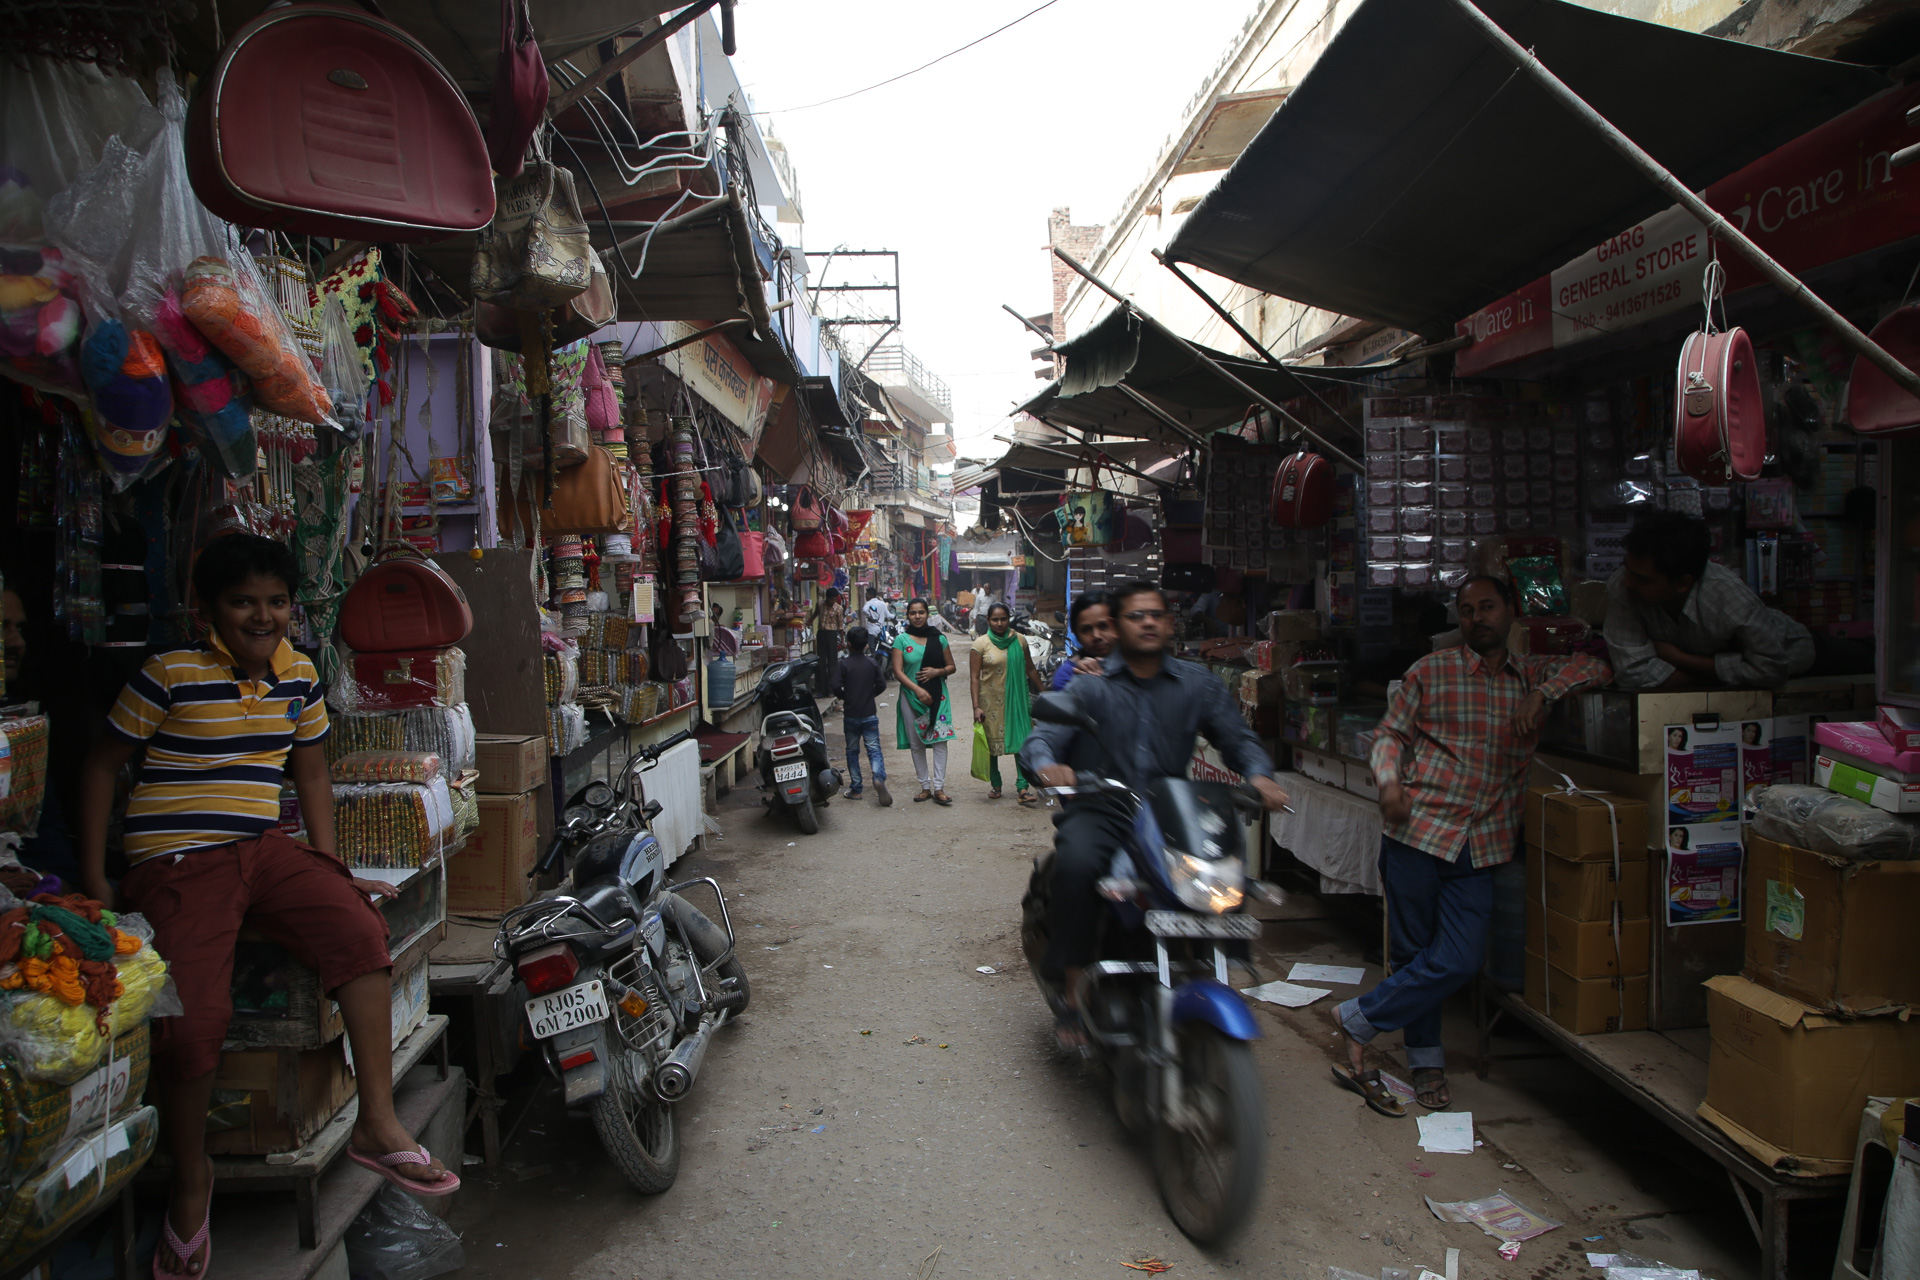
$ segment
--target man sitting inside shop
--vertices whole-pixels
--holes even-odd
[[[1805,626],[1762,603],[1739,575],[1709,560],[1711,541],[1707,522],[1675,511],[1651,511],[1638,519],[1624,540],[1625,564],[1608,582],[1609,600],[1604,632],[1618,686],[1629,689],[1676,689],[1708,684],[1748,687],[1777,687],[1814,666],[1815,641]]]

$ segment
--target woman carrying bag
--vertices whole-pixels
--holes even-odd
[[[952,805],[952,799],[944,790],[948,745],[954,735],[944,679],[958,670],[949,647],[929,624],[930,608],[926,599],[915,597],[907,606],[907,629],[894,641],[893,670],[901,689],[897,704],[897,746],[910,751],[922,789],[913,799],[918,802],[930,799],[943,806]]]
[[[971,685],[977,735],[984,735],[986,750],[990,800],[1003,795],[999,756],[1016,754],[1024,744],[1031,729],[1031,695],[1043,691],[1023,638],[1012,629],[1010,611],[1004,603],[993,603],[986,612],[987,631],[973,642],[970,661]],[[1015,771],[1015,784],[1020,804],[1030,806],[1038,802],[1025,777]],[[981,777],[977,748],[974,776]]]

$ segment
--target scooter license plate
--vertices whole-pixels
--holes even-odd
[[[804,779],[807,775],[808,767],[804,761],[795,763],[775,766],[773,775],[776,782],[783,782]]]
[[[559,991],[533,997],[525,1003],[533,1036],[537,1039],[547,1039],[573,1029],[606,1020],[611,1016],[602,981],[596,979]]]
[[[1146,928],[1154,936],[1253,940],[1261,934],[1261,921],[1249,915],[1202,916],[1171,911],[1157,910],[1146,913]]]

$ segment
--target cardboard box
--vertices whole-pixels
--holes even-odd
[[[1572,977],[1583,980],[1618,976],[1635,977],[1647,975],[1650,965],[1650,943],[1649,920],[1623,920],[1617,946],[1611,920],[1579,921],[1529,902],[1525,948],[1530,955],[1543,958]]]
[[[1850,1170],[1863,1107],[1869,1095],[1910,1096],[1920,1092],[1920,1019],[1828,1017],[1798,1001],[1739,976],[1721,975],[1706,980],[1711,1043],[1706,1097],[1698,1114],[1720,1127],[1765,1164],[1809,1173],[1838,1174]]]
[[[1883,705],[1877,707],[1876,723],[1882,736],[1895,751],[1920,751],[1920,709]]]
[[[1577,921],[1610,919],[1614,901],[1621,903],[1624,920],[1647,919],[1650,913],[1648,890],[1650,868],[1645,848],[1634,849],[1632,860],[1625,860],[1628,852],[1624,849],[1617,880],[1612,861],[1578,862],[1553,855],[1529,845],[1526,860],[1528,910],[1543,906]]]
[[[1651,815],[1664,814],[1667,798],[1667,784],[1664,772],[1640,774],[1577,757],[1542,750],[1536,753],[1529,775],[1529,785],[1561,789],[1566,778],[1588,792],[1605,792],[1641,801]],[[1649,820],[1644,844],[1649,848],[1657,848],[1663,838],[1662,821]]]
[[[298,1150],[343,1107],[356,1091],[341,1037],[321,1048],[308,1050],[268,1049],[222,1053],[215,1075],[213,1104],[209,1113],[206,1149],[212,1155],[265,1155]]]
[[[1895,781],[1823,753],[1815,758],[1813,784],[1890,812],[1902,814],[1920,813],[1920,783]]]
[[[528,876],[538,858],[537,808],[541,792],[529,792],[516,795],[480,795],[480,825],[447,864],[447,903],[450,913],[500,914],[527,901],[530,891]]]
[[[548,778],[549,746],[545,735],[504,735],[476,733],[476,763],[479,773],[478,790],[486,794],[513,795],[536,789]]]
[[[1748,875],[1753,903],[1746,920],[1744,973],[1750,980],[1821,1010],[1860,1014],[1891,1011],[1920,1001],[1920,861],[1854,862],[1752,836],[1748,844]]]
[[[1580,980],[1535,955],[1529,955],[1525,968],[1523,998],[1532,1007],[1543,1011],[1555,1022],[1575,1034],[1584,1035],[1645,1029],[1647,1022],[1648,980],[1645,976]]]
[[[1646,802],[1625,795],[1609,794],[1604,798],[1588,792],[1567,792],[1561,788],[1542,786],[1530,788],[1525,799],[1524,834],[1528,843],[1573,861],[1613,860],[1616,850],[1623,860],[1646,848],[1648,815]]]

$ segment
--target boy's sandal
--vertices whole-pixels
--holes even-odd
[[[1386,1085],[1377,1069],[1369,1069],[1356,1074],[1350,1069],[1336,1065],[1332,1069],[1334,1077],[1341,1086],[1362,1096],[1368,1107],[1380,1114],[1392,1118],[1403,1118],[1408,1114],[1404,1105]]]
[[[209,1272],[212,1254],[210,1236],[211,1194],[207,1212],[196,1234],[188,1241],[181,1241],[163,1210],[161,1239],[153,1254],[152,1273],[154,1280],[176,1280],[180,1276],[205,1277]],[[161,1265],[161,1252],[163,1248],[171,1251],[181,1266],[178,1271],[166,1271]],[[198,1269],[193,1269],[193,1258],[205,1247],[207,1253]]]
[[[450,1194],[459,1189],[462,1181],[448,1169],[438,1180],[428,1181],[406,1178],[397,1171],[399,1166],[411,1164],[430,1165],[433,1159],[424,1147],[417,1147],[412,1151],[399,1151],[376,1157],[368,1156],[349,1146],[347,1153],[350,1160],[378,1174],[393,1185],[413,1194],[427,1196],[441,1196]]]
[[[1426,1067],[1413,1069],[1411,1082],[1416,1092],[1416,1100],[1424,1107],[1430,1110],[1447,1110],[1451,1104],[1451,1096],[1444,1070],[1440,1068]]]

